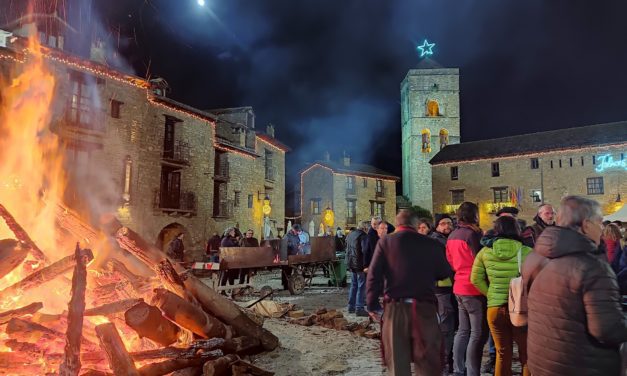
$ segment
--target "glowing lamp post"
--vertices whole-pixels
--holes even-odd
[[[324,224],[328,227],[333,227],[334,223],[334,213],[332,209],[328,207],[327,208],[324,212],[323,219]]]
[[[262,210],[262,214],[263,212],[264,216],[269,216],[271,212],[271,209],[270,200],[268,196],[266,196],[263,201]]]

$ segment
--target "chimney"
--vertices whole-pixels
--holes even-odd
[[[272,124],[268,124],[266,128],[266,134],[273,138],[275,137],[274,126]]]
[[[350,166],[350,156],[345,150],[343,153],[343,165],[347,167]]]

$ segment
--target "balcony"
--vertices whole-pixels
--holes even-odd
[[[386,191],[384,187],[379,187],[378,191],[375,187],[375,197],[378,198],[385,198],[385,195]]]
[[[185,191],[181,192],[162,192],[159,190],[155,190],[154,203],[154,208],[170,215],[181,215],[190,217],[196,215],[197,211],[197,201],[194,192]]]
[[[221,200],[215,204],[214,202],[213,215],[214,218],[221,218],[228,219],[233,218],[233,211],[234,205],[233,200]]]
[[[165,163],[178,166],[185,166],[190,164],[190,148],[189,143],[180,141],[175,141],[171,147],[163,150],[162,159]]]
[[[223,162],[221,161],[220,163],[216,164],[214,174],[214,180],[225,181],[225,182],[229,180],[230,174],[230,168],[229,163],[225,161]]]
[[[355,196],[356,194],[356,189],[354,185],[353,187],[349,188],[347,186],[346,191],[346,195],[349,196]]]
[[[270,166],[265,168],[265,180],[272,181],[272,182],[276,181],[276,169],[272,166]]]

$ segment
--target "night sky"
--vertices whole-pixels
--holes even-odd
[[[118,47],[131,68],[139,76],[163,76],[173,88],[169,97],[202,109],[247,106],[255,108],[257,129],[264,130],[267,123],[275,124],[277,137],[294,149],[288,157],[288,174],[294,175],[303,162],[321,158],[324,150],[329,150],[336,160],[346,148],[356,162],[368,163],[401,175],[400,120],[400,84],[407,72],[420,61],[415,46],[426,38],[436,43],[433,57],[445,67],[460,67],[462,141],[468,141],[627,119],[627,2],[555,0],[529,1],[479,0],[387,0],[207,0],[204,9],[194,0],[93,0],[104,31],[121,30]]]

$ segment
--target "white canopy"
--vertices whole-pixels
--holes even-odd
[[[627,222],[627,205],[623,205],[621,209],[614,213],[610,215],[604,217],[604,220],[615,221],[615,220],[619,220],[623,222]]]

